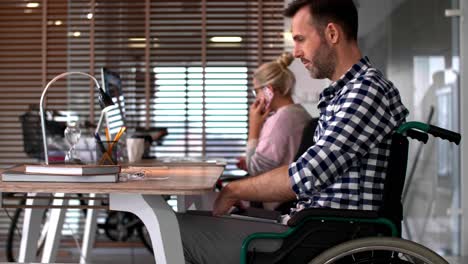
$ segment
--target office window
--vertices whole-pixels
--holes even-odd
[[[234,159],[243,154],[247,138],[248,90],[247,67],[205,67],[205,85],[203,86],[203,67],[158,67],[154,68],[156,79],[156,89],[151,110],[152,122],[157,126],[168,127],[170,132],[163,145],[154,147],[156,156],[197,157]],[[226,172],[231,175],[243,175],[242,171],[231,169]]]
[[[228,159],[227,175],[239,175],[243,172],[235,170],[234,162],[244,151],[248,127],[248,102],[253,98],[248,92],[252,73],[259,64],[275,59],[284,49],[284,20],[282,14],[284,1],[222,1],[88,0],[41,0],[37,8],[28,8],[23,0],[2,1],[0,21],[0,61],[0,88],[1,96],[0,127],[0,166],[33,161],[24,154],[19,116],[27,110],[29,104],[37,104],[45,83],[61,72],[68,71],[81,71],[94,74],[100,81],[100,67],[106,67],[121,74],[126,103],[126,114],[129,127],[169,127],[169,134],[161,146],[152,146],[152,154],[158,156],[219,157]],[[57,110],[69,110],[77,113],[81,120],[97,122],[100,111],[93,86],[90,80],[80,76],[68,78],[53,85],[48,95],[47,108]]]
[[[0,141],[0,167],[4,167],[12,164],[30,162],[35,160],[25,154],[23,147],[23,138],[20,120],[20,116],[27,111],[32,104],[38,104],[41,92],[47,80],[66,70],[66,44],[64,36],[66,32],[62,24],[66,19],[66,1],[48,1],[47,10],[47,16],[43,16],[43,10],[44,6],[42,2],[36,7],[28,7],[26,2],[18,0],[7,0],[1,2],[0,15]],[[47,102],[50,110],[66,109],[66,92],[62,89],[52,89],[49,94]],[[64,81],[56,82],[56,86],[64,86]]]

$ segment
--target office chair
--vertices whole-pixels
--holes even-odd
[[[300,156],[307,151],[309,147],[313,146],[315,143],[314,139],[314,135],[316,128],[318,124],[319,118],[312,118],[309,122],[304,128],[302,133],[301,140],[298,150],[294,158],[294,161],[298,160]],[[296,201],[291,201],[280,204],[274,209],[282,214],[289,214],[291,208],[295,207]]]
[[[28,111],[23,114],[19,117],[22,126],[23,144],[24,151],[28,157],[40,160],[44,160],[44,154],[42,137],[40,120],[39,105],[30,105]],[[66,127],[66,123],[59,122],[52,120],[46,120],[46,127],[47,131],[50,136],[56,136],[62,138],[64,137],[64,131]]]
[[[428,134],[459,144],[462,135],[438,127],[417,122],[409,122],[402,125],[393,133],[391,147],[383,193],[383,202],[379,211],[349,210],[321,208],[310,208],[298,212],[287,222],[290,229],[283,233],[258,233],[248,236],[243,243],[241,253],[241,263],[366,263],[447,263],[445,260],[432,251],[423,246],[407,240],[401,239],[401,223],[403,216],[401,197],[405,179],[408,154],[408,137],[427,143]],[[321,241],[319,245],[309,242],[314,237],[320,237]],[[338,234],[335,230],[346,230]]]

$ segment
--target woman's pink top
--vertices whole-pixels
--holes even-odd
[[[257,175],[262,173],[292,162],[300,145],[303,130],[306,125],[311,119],[310,114],[299,104],[292,104],[280,108],[275,113],[268,117],[262,127],[260,135],[258,140],[249,140],[246,152],[246,162],[249,175]]]

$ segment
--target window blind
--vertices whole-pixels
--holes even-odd
[[[253,71],[262,63],[276,58],[284,49],[283,38],[284,24],[282,14],[284,1],[232,1],[189,0],[179,1],[121,0],[49,0],[37,1],[39,7],[27,8],[22,0],[2,1],[0,22],[2,38],[0,42],[0,90],[2,94],[0,163],[3,167],[8,164],[27,162],[29,158],[23,153],[21,130],[18,120],[19,115],[26,111],[29,104],[38,103],[40,94],[45,83],[56,75],[64,71],[80,71],[92,73],[100,80],[100,68],[105,67],[120,74],[125,97],[126,119],[128,127],[167,127],[169,134],[160,146],[153,146],[151,150],[154,156],[184,156],[191,157],[224,158],[228,161],[226,175],[243,175],[243,171],[236,170],[234,163],[244,152],[248,128],[248,105],[252,98],[248,91]],[[59,88],[50,90],[47,103],[49,109],[66,110],[76,111],[81,120],[97,121],[100,111],[92,83],[85,78],[72,77],[56,84]]]
[[[24,153],[22,131],[19,117],[28,110],[30,105],[34,104],[38,105],[41,93],[46,82],[61,72],[66,71],[67,59],[66,25],[67,1],[54,0],[29,2],[17,0],[5,0],[0,3],[0,127],[0,166],[4,167],[12,164],[30,162],[35,161]],[[67,101],[67,90],[51,88],[47,98],[48,109],[53,110],[66,109]],[[55,86],[64,87],[65,80],[57,82]]]

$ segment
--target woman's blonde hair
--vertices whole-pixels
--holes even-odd
[[[274,61],[262,64],[253,74],[253,78],[257,81],[260,86],[264,86],[271,85],[274,91],[284,96],[292,96],[293,90],[295,83],[295,77],[291,70],[288,69],[288,66],[293,62],[294,58],[292,54],[288,52],[285,52]]]

